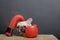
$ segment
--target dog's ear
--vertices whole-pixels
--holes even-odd
[[[25,21],[30,24],[31,24],[33,20],[32,18],[29,18]]]

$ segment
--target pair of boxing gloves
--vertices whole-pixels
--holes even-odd
[[[30,18],[29,19],[25,21],[24,17],[22,15],[19,14],[16,14],[12,19],[6,31],[6,34],[7,36],[12,36],[12,33],[14,29],[16,27],[18,31],[21,32],[20,30],[18,30],[18,28],[23,28],[22,30],[24,30],[24,33],[26,37],[30,37],[30,38],[37,37],[38,34],[38,27],[37,27],[37,24],[31,24],[32,21],[32,18]],[[19,23],[18,21],[20,21]],[[18,25],[16,26],[16,24]],[[23,27],[25,27],[24,29]],[[17,23],[18,22],[18,23]]]

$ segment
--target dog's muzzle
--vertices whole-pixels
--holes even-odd
[[[24,27],[20,27],[20,30],[18,26],[17,29],[18,27],[18,32],[20,33],[22,33],[20,32],[25,33],[25,30],[26,26],[22,26]]]

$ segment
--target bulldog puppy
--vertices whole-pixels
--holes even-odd
[[[17,23],[17,27],[16,28],[20,35],[24,35],[25,31],[24,31],[27,26],[31,26],[33,24],[31,24],[33,20],[34,19],[30,18],[25,21],[19,22]]]

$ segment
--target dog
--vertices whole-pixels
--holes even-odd
[[[33,20],[32,18],[29,18],[25,21],[19,22],[17,23],[17,27],[16,28],[18,32],[20,35],[24,35],[25,31],[25,29],[27,26],[31,26],[33,24],[31,24]]]

